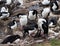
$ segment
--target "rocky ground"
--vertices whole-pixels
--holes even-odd
[[[54,41],[50,39],[57,39],[60,40],[60,22],[57,23],[57,25],[55,27],[52,28],[49,27],[49,29],[50,29],[56,32],[58,32],[59,34],[56,36],[54,35],[54,33],[51,33],[49,32],[49,36],[48,39],[41,39],[41,38],[37,38],[38,39],[31,38],[27,36],[24,40],[21,40],[18,44],[5,44],[5,45],[0,44],[0,46],[53,46],[51,44],[50,41]],[[10,33],[11,30],[8,29],[6,24],[10,21],[11,18],[10,19],[4,22],[3,20],[2,21],[0,21],[0,31],[1,33],[0,33],[0,43],[5,37],[7,34],[12,34],[12,33]],[[28,10],[31,10],[31,8],[33,8],[33,7],[38,10],[37,11],[39,11],[40,14],[40,11],[43,8],[36,5],[36,6],[33,6],[33,7],[27,6],[29,3],[27,3],[26,7],[29,7]],[[20,30],[19,27],[17,29],[14,30],[14,34],[16,34],[16,31],[17,31],[17,33],[21,36],[23,34],[19,30]],[[35,3],[32,3],[32,4],[30,3],[31,5],[33,4],[34,5]],[[7,33],[7,29],[9,33]],[[59,15],[57,15],[58,17]],[[59,44],[58,46],[60,46]],[[4,30],[2,31],[2,30]],[[28,1],[27,1],[28,2]],[[3,33],[2,33],[3,32]],[[56,40],[55,40],[56,41]],[[58,42],[58,41],[57,41]]]

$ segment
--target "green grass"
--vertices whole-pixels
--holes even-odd
[[[41,43],[37,43],[32,45],[33,46],[60,46],[60,40],[58,39],[52,39],[48,42],[45,42],[45,41]]]
[[[34,46],[43,46],[43,44],[37,44]]]
[[[60,40],[56,39],[52,39],[50,42],[51,46],[60,46]]]
[[[36,46],[60,46],[60,40],[58,39],[52,39],[48,42],[50,43],[45,43],[47,42],[38,44],[34,45]]]

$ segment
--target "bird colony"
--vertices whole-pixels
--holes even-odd
[[[36,40],[40,39],[39,40],[38,42],[37,40],[38,43],[40,40],[40,42],[46,40],[47,38],[47,40],[55,38],[60,38],[59,34],[60,36],[60,1],[58,0],[36,0],[32,1],[34,0],[27,2],[29,1],[25,2],[23,1],[25,0],[0,0],[0,37],[1,41],[0,39],[0,44],[19,44],[17,43],[21,44],[21,46],[26,43],[26,44],[31,43],[32,43],[32,41],[36,42],[37,41]],[[4,26],[1,26],[2,25]]]

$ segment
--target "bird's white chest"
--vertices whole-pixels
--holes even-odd
[[[49,25],[49,26],[53,26],[53,22],[52,21]]]
[[[0,18],[1,19],[8,17],[9,17],[9,13],[7,14],[2,14],[2,16]]]
[[[47,0],[43,0],[42,4],[45,5],[49,4],[51,2]]]
[[[55,10],[57,7],[54,2],[53,5],[52,9]]]
[[[0,16],[0,19],[7,17],[9,17],[10,14],[8,13],[7,14],[3,13],[2,12],[8,12],[8,7],[7,9],[4,7],[1,8],[1,9],[2,16]]]
[[[20,42],[20,39],[16,39],[14,42],[15,44],[16,42],[16,44]]]
[[[11,4],[12,0],[6,0],[6,4],[9,4],[7,5]]]
[[[35,20],[36,16],[37,15],[34,15],[30,14],[28,18],[31,20]]]
[[[1,12],[8,12],[8,7],[7,9],[4,7],[2,7],[1,10]]]
[[[22,17],[24,18],[20,18],[20,25],[26,25],[27,23],[27,17]]]
[[[43,8],[42,17],[43,17],[47,16],[50,11],[50,8],[45,8],[44,10]]]
[[[35,28],[33,29],[35,30],[29,30],[29,35],[34,34],[38,33],[37,32]]]
[[[11,29],[15,29],[17,27],[17,23],[15,21],[15,23],[12,27],[11,25]]]

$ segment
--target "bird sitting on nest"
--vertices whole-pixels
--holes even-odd
[[[14,29],[17,28],[17,24],[16,20],[11,21],[9,24],[8,22],[8,26],[10,29]]]
[[[7,37],[0,43],[2,44],[6,44],[16,42],[14,43],[18,43],[20,40],[20,36],[18,35],[11,35]]]
[[[9,11],[8,13],[8,8],[4,7],[2,7],[0,13],[0,19],[4,19],[9,17],[10,15]]]

